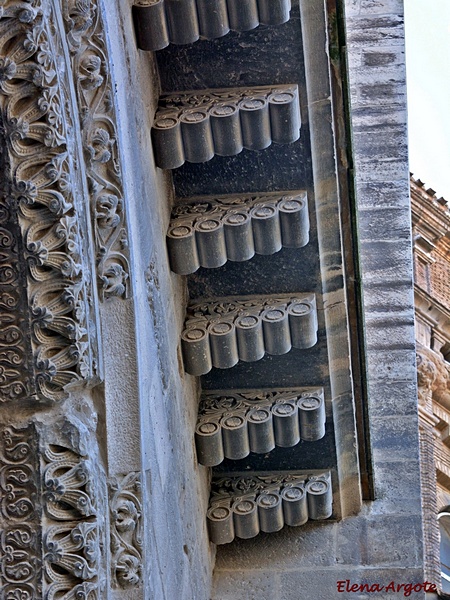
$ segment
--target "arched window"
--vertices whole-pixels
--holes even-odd
[[[440,531],[440,550],[441,572],[441,578],[442,592],[446,594],[450,594],[450,506],[447,506],[443,511],[438,514],[438,518]]]

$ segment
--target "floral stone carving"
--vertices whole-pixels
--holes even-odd
[[[76,449],[60,432],[66,429],[74,438],[82,431],[65,419],[47,426],[37,423],[22,427],[3,427],[0,431],[0,521],[0,598],[7,600],[36,600],[40,598],[64,600],[83,598],[87,600],[100,600],[104,586],[104,571],[100,549],[104,545],[100,487],[102,478],[95,456],[96,452],[91,440],[84,450]],[[89,444],[94,455],[89,459],[84,453]]]
[[[40,525],[41,517],[41,505],[39,501],[39,479],[37,437],[34,427],[30,425],[26,428],[4,427],[0,430],[0,597],[6,600],[18,598],[26,600],[39,597],[41,586],[41,576],[42,566]]]
[[[117,135],[116,118],[112,95],[112,87],[108,61],[108,54],[100,9],[97,0],[62,0],[64,25],[69,46],[73,76],[78,107],[79,123],[81,131],[90,200],[91,217],[94,227],[94,237],[96,257],[97,274],[102,300],[113,296],[124,297],[128,296],[129,274],[129,267],[126,255],[128,245],[124,210],[123,191]]]
[[[7,0],[0,11],[0,140],[4,148],[1,159],[2,177],[0,203],[0,280],[3,285],[0,300],[0,310],[7,327],[0,337],[0,388],[2,401],[31,399],[58,400],[64,396],[66,386],[80,380],[89,380],[96,375],[95,352],[95,336],[89,323],[94,321],[88,245],[83,200],[83,182],[77,164],[76,141],[73,136],[73,107],[69,83],[59,62],[64,53],[52,2],[40,0],[32,3]]]
[[[141,482],[139,473],[130,473],[121,480],[115,479],[110,482],[111,543],[112,563],[112,577],[115,584],[125,588],[139,585],[142,579],[142,519]]]

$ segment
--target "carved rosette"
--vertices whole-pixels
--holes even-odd
[[[137,586],[141,583],[143,574],[142,553],[142,515],[141,482],[140,473],[131,473],[120,480],[114,478],[110,483],[110,504],[111,526],[112,579],[115,585],[124,588]]]
[[[0,226],[4,226],[0,236],[0,281],[5,284],[0,299],[0,311],[4,312],[7,329],[0,337],[0,385],[2,401],[37,397],[42,400],[58,400],[65,396],[65,387],[79,380],[88,380],[95,375],[93,340],[88,324],[92,317],[89,302],[91,297],[87,244],[81,232],[85,230],[82,184],[76,166],[76,156],[69,85],[59,61],[64,54],[58,34],[52,2],[7,0],[0,11],[0,137],[4,150],[1,162],[3,178],[0,201]]]
[[[113,296],[124,297],[128,296],[129,276],[129,268],[127,256],[127,240],[122,183],[116,121],[104,28],[97,0],[62,0],[64,24],[70,51],[72,71],[79,111],[79,121],[82,137],[90,200],[91,215],[94,228],[97,274],[102,300]]]

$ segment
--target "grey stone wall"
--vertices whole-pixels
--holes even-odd
[[[374,471],[375,501],[366,501],[359,515],[335,523],[309,524],[299,530],[289,529],[219,548],[216,561],[214,600],[263,599],[295,600],[313,598],[361,598],[378,597],[384,600],[402,597],[402,592],[373,594],[338,592],[337,581],[386,585],[393,581],[397,584],[423,582],[423,559],[415,360],[413,292],[406,120],[403,12],[402,0],[347,0],[345,24],[351,99],[351,118],[361,277],[365,324],[369,429]],[[424,598],[423,592],[412,592],[411,598]]]
[[[195,379],[183,373],[178,349],[186,296],[183,280],[170,272],[165,247],[165,237],[170,213],[172,192],[169,174],[153,167],[150,129],[159,88],[153,54],[137,51],[131,17],[131,3],[127,0],[116,2],[102,2],[112,62],[120,131],[117,142],[121,148],[132,266],[131,300],[111,301],[103,308],[103,326],[106,373],[105,398],[106,412],[105,421],[109,476],[143,469],[143,483],[145,591],[119,591],[117,597],[193,600],[209,598],[213,555],[206,531],[205,515],[209,493],[207,469],[198,465],[194,455],[193,434],[197,416],[198,392]]]

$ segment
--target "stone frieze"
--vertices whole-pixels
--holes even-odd
[[[64,397],[66,386],[79,380],[89,380],[96,375],[96,342],[90,322],[95,320],[92,310],[93,295],[89,261],[89,245],[86,239],[82,184],[77,167],[77,152],[73,135],[74,125],[69,82],[60,66],[64,51],[52,2],[40,0],[32,3],[7,0],[0,10],[0,136],[3,149],[1,161],[2,175],[0,203],[0,224],[2,231],[0,242],[0,278],[3,285],[0,306],[6,329],[0,336],[0,401],[35,399],[56,401]]]
[[[25,427],[3,426],[0,431],[0,524],[2,553],[0,559],[0,599],[19,598],[29,600],[84,597],[88,600],[100,600],[104,586],[104,565],[100,550],[104,543],[105,528],[102,512],[102,488],[103,476],[96,457],[95,442],[74,423],[63,420],[48,426],[38,423],[29,423]]]
[[[82,139],[89,196],[91,218],[93,223],[97,273],[101,300],[114,296],[123,297],[128,296],[129,278],[129,267],[127,255],[127,238],[124,205],[124,196],[117,133],[116,117],[114,105],[106,35],[103,24],[98,0],[86,0],[81,3],[76,0],[62,0],[62,9],[65,31],[70,52],[71,69],[78,108],[78,118]]]

